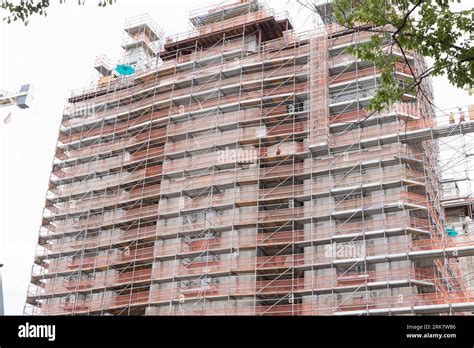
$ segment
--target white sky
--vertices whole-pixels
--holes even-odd
[[[89,86],[95,74],[93,67],[95,56],[103,54],[116,59],[121,52],[120,43],[124,33],[122,29],[126,18],[146,13],[150,14],[167,35],[189,30],[188,15],[190,10],[218,3],[220,0],[185,0],[133,1],[119,0],[112,6],[97,8],[95,0],[88,0],[86,5],[79,7],[76,0],[63,5],[53,5],[48,12],[48,17],[33,17],[27,27],[19,23],[1,24],[0,39],[1,46],[0,65],[0,90],[17,91],[22,84],[29,83],[34,85],[35,91],[33,108],[21,111],[17,107],[0,109],[1,147],[0,156],[2,185],[0,189],[1,202],[0,263],[4,263],[3,274],[4,297],[6,314],[22,315],[49,177],[64,103],[71,90]],[[451,87],[445,78],[434,78],[435,103],[443,109],[474,103],[473,98],[463,91]],[[289,11],[298,30],[309,29],[311,22],[306,11],[300,9],[295,0],[266,0],[278,12]],[[4,126],[3,119],[9,112],[13,112],[10,124]]]

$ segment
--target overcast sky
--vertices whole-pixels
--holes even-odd
[[[64,5],[53,5],[46,17],[34,17],[27,27],[19,23],[1,25],[0,90],[17,91],[22,84],[31,83],[35,88],[33,108],[24,111],[16,108],[0,108],[1,147],[0,156],[2,185],[0,189],[1,203],[0,263],[4,263],[3,278],[5,309],[7,314],[21,314],[23,310],[44,203],[64,103],[71,90],[89,86],[96,74],[93,68],[95,56],[103,54],[116,59],[121,52],[120,43],[124,33],[122,29],[126,18],[146,13],[150,14],[168,35],[189,30],[188,15],[190,10],[218,3],[210,0],[191,1],[187,0],[133,1],[118,0],[112,7],[98,8],[95,0],[88,0],[85,6],[77,7],[77,1],[70,1]],[[474,103],[467,93],[449,86],[445,78],[435,78],[434,87],[437,106],[447,108]],[[278,13],[288,9],[298,30],[310,29],[311,22],[306,11],[300,9],[294,0],[267,0]],[[3,125],[3,118],[12,111],[11,123]]]

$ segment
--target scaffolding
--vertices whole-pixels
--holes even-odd
[[[44,315],[342,315],[381,314],[463,314],[474,311],[474,293],[467,288],[457,260],[474,254],[474,235],[448,236],[440,191],[440,139],[461,138],[474,131],[474,109],[465,110],[466,117],[453,123],[451,115],[438,114],[418,96],[406,94],[403,101],[383,112],[369,116],[365,110],[381,78],[375,66],[346,54],[345,47],[369,40],[367,33],[351,32],[328,22],[323,29],[295,34],[288,14],[275,14],[268,6],[257,0],[242,0],[215,8],[202,9],[189,15],[195,30],[167,38],[159,50],[156,67],[118,78],[116,82],[73,93],[65,106],[24,313]],[[410,79],[407,69],[421,69],[423,62],[414,52],[397,63],[397,78]],[[135,21],[132,28],[141,28],[149,37],[152,26]]]

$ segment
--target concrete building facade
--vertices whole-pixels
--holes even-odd
[[[474,309],[474,298],[463,280],[457,259],[474,254],[474,239],[467,236],[449,238],[440,196],[437,138],[474,130],[470,119],[461,125],[439,122],[430,106],[418,97],[407,93],[404,100],[382,113],[370,114],[363,108],[369,104],[380,81],[380,72],[373,64],[359,60],[345,52],[347,46],[365,43],[372,33],[348,31],[328,21],[319,30],[297,34],[287,13],[278,14],[258,0],[242,0],[190,13],[194,30],[168,38],[146,17],[129,22],[125,28],[129,38],[123,44],[126,58],[118,66],[100,59],[95,66],[102,75],[95,88],[73,92],[64,110],[25,313],[49,315],[325,315],[466,313]],[[397,78],[410,83],[410,68],[422,71],[425,62],[413,52],[404,57],[397,50]],[[321,4],[317,9],[328,12],[329,4]],[[432,91],[427,78],[425,90]]]

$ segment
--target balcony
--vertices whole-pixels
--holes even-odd
[[[157,70],[162,78],[157,80],[154,75],[146,75],[137,78],[133,90],[117,88],[106,90],[102,93],[98,93],[98,89],[76,91],[74,95],[90,94],[89,98],[83,102],[84,106],[76,97],[69,102],[74,103],[71,108],[81,107],[86,108],[90,105],[91,98],[96,107],[106,107],[105,103],[117,102],[121,105],[126,105],[130,103],[130,94],[136,100],[149,94],[156,88],[163,90],[169,89],[176,85],[181,85],[190,86],[193,77],[196,81],[205,80],[215,75],[220,70],[215,66],[203,68],[195,71],[191,74],[188,70],[193,69],[192,60],[199,64],[205,61],[215,62],[224,73],[233,74],[242,70],[242,68],[262,70],[262,66],[264,57],[257,55],[253,55],[237,60],[231,60],[236,57],[228,55],[231,53],[242,50],[242,40],[237,41],[213,50],[198,51],[189,55],[175,58],[177,59],[167,61],[161,66]],[[264,62],[268,63],[278,64],[284,64],[295,56],[302,57],[308,54],[308,46],[292,48],[285,49],[281,52],[272,54],[271,59]],[[66,127],[83,124],[94,120],[95,114],[88,117],[81,117],[77,116],[71,111],[66,111],[62,124]],[[186,70],[183,64],[183,59],[188,61]],[[220,57],[222,57],[229,62],[222,62]],[[103,115],[97,119],[103,119]]]
[[[156,197],[160,195],[160,185],[156,184],[142,188],[140,188],[114,195],[100,196],[94,199],[79,201],[70,200],[64,203],[56,203],[52,206],[47,208],[54,216],[56,220],[67,215],[74,215],[94,210],[109,208],[115,207],[118,203],[122,204],[136,200],[140,200],[148,198]]]
[[[54,186],[49,189],[49,194],[47,198],[51,200],[56,199],[62,200],[66,199],[70,199],[74,196],[78,196],[93,191],[103,190],[120,186],[147,178],[158,177],[162,176],[162,165],[155,165],[142,169],[135,170],[131,172],[123,171],[110,177],[106,177],[99,182],[95,181],[88,181],[78,182],[61,186]]]
[[[404,295],[402,300],[399,296],[392,296],[372,298],[366,298],[362,297],[328,301],[323,304],[318,302],[303,304],[279,304],[271,306],[254,305],[254,303],[244,304],[237,304],[220,308],[203,308],[184,310],[176,305],[171,307],[167,306],[166,314],[171,315],[265,315],[302,315],[306,316],[313,315],[351,315],[391,313],[408,314],[419,314],[448,313],[452,311],[461,312],[471,312],[474,307],[474,294],[470,292],[454,292],[447,295],[438,293],[432,293]],[[41,304],[41,315],[62,315],[74,313],[81,313],[106,310],[128,306],[140,306],[155,302],[167,302],[159,299],[159,295],[147,292],[130,295],[122,295],[122,297],[97,300],[84,300],[71,304]]]
[[[161,54],[166,58],[166,53],[191,46],[196,42],[201,46],[211,45],[219,40],[224,33],[231,31],[236,34],[244,30],[252,32],[258,29],[258,25],[265,25],[272,28],[269,32],[271,35],[270,39],[282,37],[284,31],[289,30],[293,28],[288,18],[288,13],[275,14],[271,9],[261,9],[255,12],[250,12],[244,15],[208,24],[187,32],[168,37],[164,47],[166,51]]]
[[[70,233],[75,231],[79,232],[86,229],[96,229],[108,226],[118,225],[127,222],[131,222],[135,220],[157,217],[158,213],[158,208],[156,205],[152,205],[126,210],[118,210],[113,213],[115,214],[93,215],[88,217],[88,218],[75,221],[74,219],[54,220],[54,231],[57,233],[61,233],[66,232]]]
[[[47,271],[49,275],[57,273],[69,273],[77,269],[86,270],[101,269],[129,263],[133,261],[137,262],[140,261],[152,261],[154,252],[152,247],[147,247],[145,248],[126,251],[119,251],[118,249],[114,249],[117,253],[106,255],[86,257],[77,259],[70,261],[51,261],[47,267]]]
[[[342,149],[356,143],[360,143],[362,147],[376,146],[381,143],[385,144],[392,143],[399,141],[398,135],[435,127],[435,120],[424,118],[423,119],[411,120],[404,122],[399,121],[388,124],[384,124],[354,129],[353,131],[330,135],[329,142],[329,146],[333,149]]]
[[[313,235],[309,231],[285,232],[247,237],[241,237],[236,240],[227,238],[191,243],[180,243],[157,247],[148,247],[115,254],[84,258],[73,261],[51,261],[46,268],[40,268],[34,271],[32,275],[53,277],[56,273],[67,273],[79,268],[86,270],[101,269],[105,267],[113,267],[133,261],[150,264],[155,258],[172,257],[178,253],[186,254],[199,253],[205,250],[229,249],[244,246],[257,245],[262,246],[269,245],[305,244],[318,242],[322,245],[334,239],[354,241],[359,240],[354,234],[375,238],[385,236],[387,230],[399,229],[403,231],[410,229],[415,233],[421,233],[423,229],[428,230],[427,221],[414,218],[401,217],[391,218],[389,222],[382,220],[369,221],[362,223],[347,223],[340,227],[318,228]],[[234,258],[202,262],[194,262],[188,265],[173,266],[157,268],[153,272],[152,279],[162,279],[180,275],[184,277],[210,273],[233,272],[246,272],[255,268],[262,271],[292,267],[304,268],[312,265],[323,268],[336,260],[342,265],[355,263],[352,254],[347,257],[336,254],[307,253],[299,254],[250,258]],[[372,245],[368,239],[361,247],[364,257],[371,257],[370,262],[381,262],[387,254],[392,254],[399,258],[406,258],[405,252],[411,253],[410,257],[423,258],[436,258],[439,253],[446,249],[466,248],[470,250],[474,247],[474,238],[468,236],[461,238],[453,238],[446,240],[434,240],[430,239],[414,240],[408,242],[377,245]],[[176,235],[176,226],[172,232],[162,228],[157,234]],[[246,216],[243,220],[250,218]]]
[[[161,147],[147,148],[144,150],[133,153],[134,154],[127,153],[101,160],[94,161],[87,164],[77,165],[69,167],[59,168],[56,164],[56,167],[51,174],[62,180],[60,182],[68,182],[75,178],[81,178],[90,176],[91,174],[104,173],[128,166],[137,165],[141,163],[145,160],[150,160],[162,158],[164,154],[164,146],[159,146]]]
[[[193,73],[192,76],[187,75],[187,79],[190,83],[184,85],[187,87],[171,88],[175,85],[183,86],[183,82],[175,79],[171,79],[167,82],[162,80],[157,86],[154,80],[150,88],[160,88],[161,93],[155,95],[151,90],[140,99],[132,104],[130,104],[130,97],[117,108],[106,108],[102,111],[96,111],[88,117],[80,117],[63,121],[63,125],[68,127],[68,131],[74,131],[71,136],[78,132],[86,125],[93,126],[104,119],[126,115],[132,110],[142,110],[150,105],[165,104],[171,100],[176,102],[185,98],[191,98],[204,97],[208,98],[218,90],[222,90],[226,94],[232,94],[231,92],[241,86],[245,87],[263,79],[270,81],[296,75],[303,75],[307,74],[307,65],[300,65],[296,66],[290,66],[265,72],[261,72],[243,75],[243,79],[239,76],[225,78],[220,81],[207,82],[213,79],[217,74],[221,74],[220,70],[216,70],[208,71],[208,78],[202,78],[199,76],[204,74]],[[88,136],[94,135],[97,131],[89,131]],[[110,126],[101,131],[106,134]],[[163,83],[169,84],[170,89],[164,87]],[[129,122],[133,122],[137,125],[137,120],[127,120]],[[121,129],[122,125],[120,124],[113,126]],[[78,130],[73,129],[78,126]]]
[[[381,72],[378,68],[371,67],[355,71],[343,72],[337,75],[329,77],[329,84],[330,88],[332,87],[341,86],[349,83],[353,83],[357,80],[369,78],[375,78],[380,76]],[[410,68],[405,64],[398,62],[395,65],[395,73],[401,75],[405,77],[413,77]]]
[[[49,236],[48,243],[41,245],[45,248],[44,253],[37,254],[37,256],[46,256],[53,259],[55,255],[63,253],[64,254],[72,254],[82,249],[94,249],[115,244],[126,243],[136,240],[156,240],[156,226],[151,226],[128,230],[116,232],[112,234],[108,234],[104,236],[92,237],[81,239],[67,239],[63,240],[60,236]]]
[[[88,291],[101,289],[109,287],[114,287],[131,283],[148,282],[151,280],[151,269],[144,269],[146,270],[129,271],[120,273],[116,275],[104,275],[99,276],[97,275],[91,278],[76,280],[54,280],[54,282],[48,283],[45,284],[44,291],[41,296],[46,296],[62,294],[67,294],[73,292],[88,292]]]
[[[345,131],[349,127],[354,126],[357,124],[362,124],[367,126],[389,122],[399,119],[407,121],[420,119],[419,115],[420,113],[415,104],[409,103],[397,103],[386,112],[371,114],[365,110],[359,110],[344,112],[330,118],[330,127],[334,132]]]
[[[148,108],[152,106],[159,108],[160,106],[157,101],[144,100],[138,103],[137,108],[131,112],[142,112],[143,116],[121,124],[117,126],[108,126],[103,129],[97,128],[86,129],[74,134],[60,133],[59,141],[66,145],[70,145],[78,141],[90,141],[95,137],[102,137],[108,134],[117,134],[126,132],[132,126],[137,126],[143,123],[158,119],[165,119],[172,115],[182,115],[196,112],[201,113],[219,106],[223,110],[234,108],[234,104],[238,103],[244,107],[260,105],[257,101],[262,99],[268,101],[273,99],[291,95],[307,93],[308,86],[307,82],[301,82],[293,85],[277,87],[263,93],[259,90],[250,92],[241,92],[240,94],[223,97],[217,96],[209,99],[200,103],[184,103],[185,105],[169,107],[169,102],[178,100],[179,96],[172,99],[159,101],[164,109],[151,113],[147,113]],[[128,115],[131,111],[127,106],[124,115]],[[117,110],[110,110],[116,116]],[[185,98],[191,98],[190,94]],[[212,93],[216,94],[213,88]]]
[[[302,231],[304,230],[263,234],[257,234],[253,236],[245,236],[221,237],[199,240],[190,243],[182,242],[169,243],[164,246],[155,247],[155,257],[160,258],[177,254],[181,255],[207,251],[227,250],[234,247],[243,248],[253,248],[257,246],[284,246],[290,244],[303,244],[314,243],[319,244],[327,242],[332,239],[340,241],[347,240],[358,240],[364,236],[368,239],[380,237],[386,235],[398,235],[407,232],[415,234],[429,234],[430,226],[427,220],[400,216],[402,217],[389,217],[383,220],[374,220],[368,219],[363,222],[347,222],[339,226],[327,227],[319,227],[312,230]],[[47,256],[51,258],[60,253],[68,253],[72,254],[82,249],[93,249],[116,244],[134,241],[154,241],[157,237],[157,226],[151,226],[133,230],[123,231],[109,235],[78,240],[55,240],[44,246],[46,249],[44,254],[38,254],[38,256]],[[167,229],[159,228],[160,236],[166,237],[176,236],[176,232],[170,231],[166,234]]]

